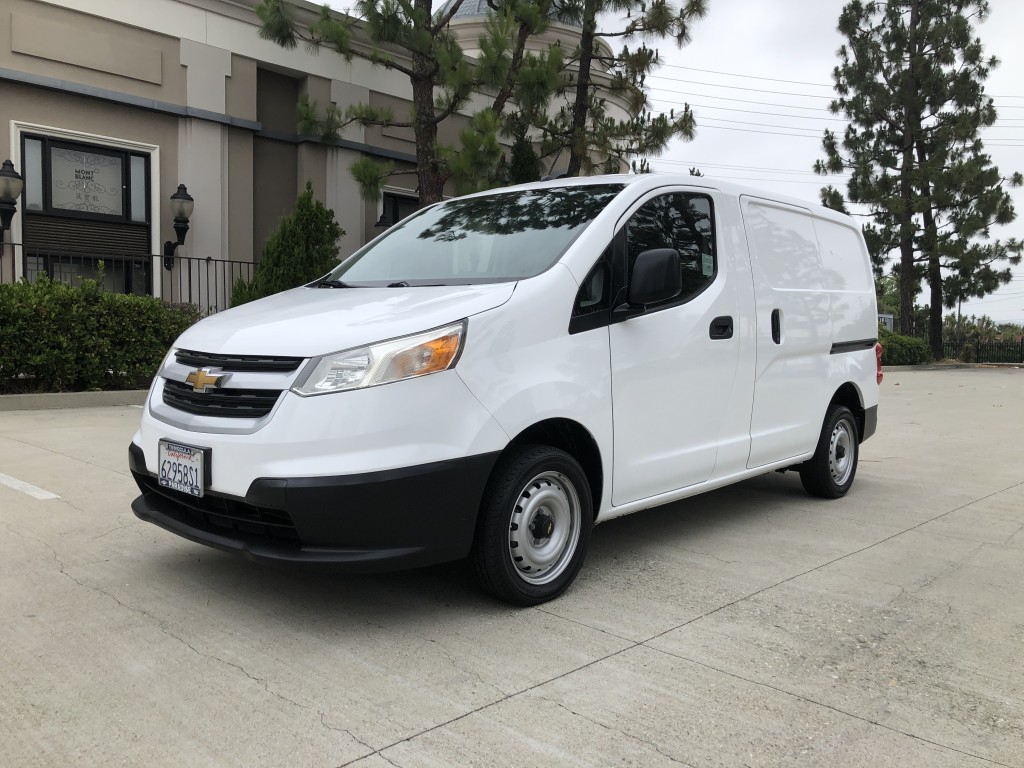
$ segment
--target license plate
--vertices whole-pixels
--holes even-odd
[[[208,450],[164,440],[160,440],[158,450],[159,485],[197,497],[203,497],[207,483]]]

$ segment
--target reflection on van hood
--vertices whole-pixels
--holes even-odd
[[[313,357],[426,330],[492,309],[508,301],[515,288],[515,282],[478,285],[383,288],[297,288],[208,317],[184,332],[175,347],[211,353]]]

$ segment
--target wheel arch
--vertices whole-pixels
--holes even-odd
[[[568,453],[579,462],[587,478],[592,499],[593,514],[596,519],[601,504],[604,476],[601,453],[597,442],[589,430],[580,423],[568,418],[549,418],[529,426],[513,438],[506,450],[513,446],[536,444],[546,445],[563,450]]]
[[[839,404],[849,408],[856,420],[858,431],[858,442],[863,442],[865,429],[865,410],[860,392],[854,383],[848,381],[837,389],[830,402],[829,409],[834,405]]]

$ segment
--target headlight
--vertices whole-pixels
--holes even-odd
[[[464,321],[445,327],[368,346],[339,352],[315,359],[292,389],[298,395],[309,396],[374,386],[443,371],[453,367],[462,348],[466,325]]]

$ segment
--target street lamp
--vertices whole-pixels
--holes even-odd
[[[21,194],[23,187],[23,178],[15,171],[12,162],[7,158],[0,167],[0,280],[2,280],[2,266],[6,242],[5,235],[16,211],[17,201]],[[16,273],[16,267],[12,267],[12,274]],[[12,258],[16,260],[16,255]]]
[[[176,241],[167,240],[164,244],[164,268],[170,271],[173,267],[176,248],[184,243],[189,227],[189,221],[194,208],[194,199],[189,195],[185,184],[179,184],[177,190],[170,198],[170,211],[174,219],[174,230],[176,234]]]
[[[0,167],[0,240],[2,240],[12,221],[17,205],[17,201],[21,194],[24,184],[21,175],[16,172],[11,161],[7,158]]]

